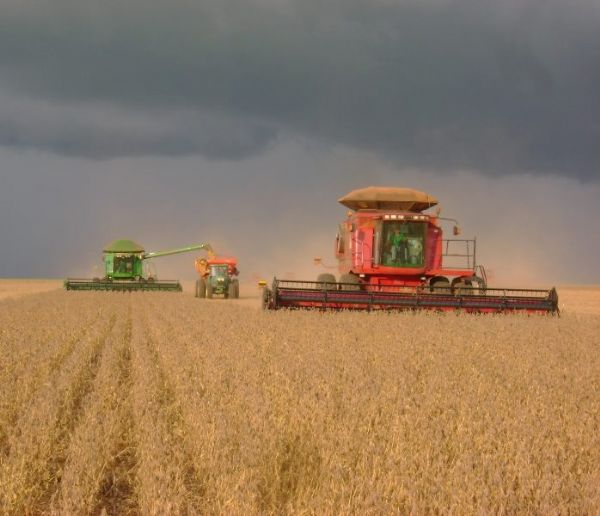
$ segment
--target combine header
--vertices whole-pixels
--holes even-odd
[[[65,290],[94,290],[117,291],[183,291],[179,280],[158,280],[155,275],[146,273],[144,269],[144,260],[203,249],[210,249],[209,244],[199,244],[171,250],[152,252],[146,252],[142,246],[130,240],[116,240],[109,244],[103,251],[103,258],[105,269],[105,274],[104,278],[84,279],[69,278],[64,281]]]
[[[263,307],[267,309],[298,308],[374,310],[410,310],[425,309],[443,311],[459,310],[478,313],[512,312],[547,313],[558,313],[558,296],[555,289],[541,290],[488,287],[484,266],[476,264],[476,239],[443,239],[442,222],[454,222],[454,237],[460,233],[455,220],[423,212],[439,203],[434,197],[412,189],[369,187],[351,192],[338,202],[351,209],[346,220],[340,224],[335,244],[335,254],[338,261],[339,279],[330,273],[319,274],[317,281],[274,280],[271,288],[263,288]]]

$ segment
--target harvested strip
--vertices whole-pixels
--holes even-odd
[[[173,432],[172,420],[174,415],[172,403],[172,396],[155,356],[150,349],[144,321],[138,313],[133,317],[131,353],[132,381],[132,402],[137,463],[136,484],[140,511],[145,514],[168,514],[186,511],[188,495],[185,485],[185,461],[183,453]]]
[[[127,297],[118,302],[120,316],[107,340],[93,388],[83,403],[84,411],[74,431],[67,451],[60,489],[52,506],[61,514],[88,513],[108,507],[110,513],[127,511],[134,508],[131,498],[131,472],[133,449],[130,441],[129,368],[131,328],[131,303]],[[129,461],[128,467],[119,467],[119,463],[124,466]]]
[[[54,377],[40,388],[22,412],[15,425],[8,432],[8,454],[0,471],[0,504],[8,513],[36,512],[44,505],[59,481],[60,472],[71,430],[76,423],[81,404],[92,384],[97,368],[100,355],[106,339],[114,323],[114,317],[104,319],[102,325],[93,329],[79,345],[77,353],[71,354]]]
[[[5,353],[11,358],[5,360],[0,369],[0,453],[4,454],[8,453],[8,429],[14,425],[19,414],[41,386],[49,384],[64,362],[73,353],[78,353],[79,347],[89,333],[96,327],[101,327],[105,322],[104,314],[106,310],[100,309],[92,310],[91,306],[82,316],[69,318],[63,325],[53,325],[54,331],[47,331],[43,333],[38,330],[38,335],[28,335],[24,342],[15,335],[11,336],[11,341],[14,351]]]

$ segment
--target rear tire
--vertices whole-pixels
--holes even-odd
[[[229,283],[225,296],[226,298],[235,299],[235,284],[233,280],[232,279]]]
[[[319,274],[316,281],[318,282],[325,283],[324,285],[319,285],[320,288],[324,290],[335,290],[337,287],[336,279],[334,275],[330,273],[323,273]]]
[[[197,297],[201,298],[205,298],[206,296],[206,282],[204,278],[200,278],[197,282]]]
[[[229,285],[228,288],[228,292],[229,298],[234,299],[240,298],[239,297],[239,284],[238,280],[232,280]]]
[[[339,282],[340,283],[339,288],[340,290],[351,291],[356,291],[361,290],[361,287],[359,279],[355,274],[349,273],[341,274]]]
[[[206,290],[205,288],[206,294],[206,298],[211,299],[213,298],[213,289],[211,284],[209,283],[211,282],[206,282]]]

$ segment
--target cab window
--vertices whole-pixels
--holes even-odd
[[[382,244],[382,264],[386,266],[395,267],[412,267],[419,268],[424,266],[424,249],[426,226],[427,224],[423,222],[399,221],[385,221],[383,225]]]

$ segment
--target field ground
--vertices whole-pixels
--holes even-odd
[[[403,512],[599,514],[600,498],[600,288],[561,287],[561,316],[354,313],[262,312],[253,286],[240,301],[196,300],[190,294],[65,292],[41,281],[36,295],[35,282],[0,281],[0,412],[0,512],[5,513],[278,513],[372,513]]]
[[[561,311],[568,313],[576,313],[600,314],[600,285],[591,285],[587,286],[577,285],[566,285],[558,287],[559,297],[559,304]],[[43,280],[37,279],[0,279],[0,300],[8,298],[16,298],[31,294],[55,290],[62,288],[62,280],[52,279]],[[247,283],[241,285],[241,298],[235,303],[256,308],[260,306],[258,287],[254,284]],[[192,294],[194,290],[194,281],[182,281],[184,294]]]
[[[17,298],[25,295],[60,289],[62,286],[62,281],[53,279],[44,280],[40,279],[0,279],[0,300],[8,298]]]

